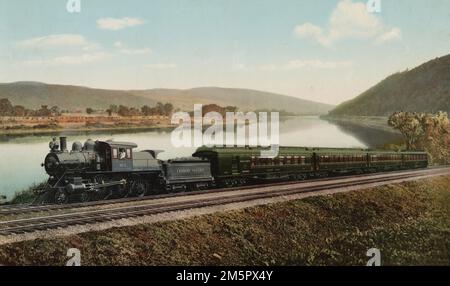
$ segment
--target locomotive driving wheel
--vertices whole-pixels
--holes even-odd
[[[54,197],[56,205],[57,204],[64,204],[68,203],[69,199],[69,197],[67,193],[67,191],[62,188],[59,188],[55,193],[55,197]]]
[[[146,195],[148,190],[148,184],[142,179],[140,179],[136,178],[131,181],[130,184],[128,191],[127,197],[142,197]]]
[[[80,194],[80,202],[87,202],[91,201],[92,197],[92,195],[91,194],[87,192],[84,192]]]

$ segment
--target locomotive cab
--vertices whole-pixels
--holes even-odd
[[[122,142],[104,141],[97,141],[97,150],[100,156],[97,157],[96,162],[96,168],[97,170],[117,172],[132,171],[133,169],[133,149],[138,146],[134,143]]]
[[[136,143],[109,141],[97,141],[96,144],[97,151],[99,155],[96,159],[96,169],[100,171],[122,172],[143,171],[160,171],[160,166],[156,157],[158,152],[162,152],[157,150],[147,150],[138,152],[134,152],[133,149],[137,147]]]

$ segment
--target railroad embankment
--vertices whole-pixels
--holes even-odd
[[[365,265],[369,259],[366,255],[369,248],[379,248],[381,255],[381,265],[450,265],[450,175],[426,179],[326,196],[319,196],[281,203],[277,203],[221,213],[212,214],[181,220],[117,228],[62,237],[21,242],[0,246],[0,265],[66,265],[68,248],[78,248],[81,253],[81,264],[88,265]]]

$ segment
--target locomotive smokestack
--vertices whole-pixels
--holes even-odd
[[[67,137],[60,137],[60,150],[63,152],[67,151]]]

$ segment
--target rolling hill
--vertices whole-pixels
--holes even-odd
[[[76,86],[48,84],[35,82],[0,83],[0,98],[7,98],[15,105],[22,105],[28,108],[37,108],[42,105],[57,106],[63,109],[76,110],[83,110],[89,107],[96,109],[105,109],[112,104],[139,107],[146,105],[152,106],[159,102],[170,102],[177,108],[188,111],[192,110],[195,103],[209,104],[213,103],[223,106],[236,106],[242,111],[247,111],[260,109],[273,110],[282,110],[301,115],[317,115],[326,114],[334,106],[283,95],[254,90],[245,89],[210,87],[203,87],[183,90],[175,89],[124,90],[114,90],[98,89]]]
[[[328,114],[332,116],[387,116],[396,111],[427,112],[434,113],[441,110],[450,113],[450,54],[442,57],[431,60],[411,70],[391,75],[379,83],[355,98],[339,105]]]

